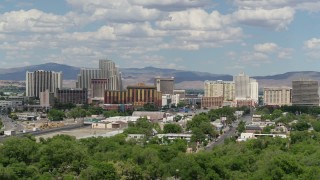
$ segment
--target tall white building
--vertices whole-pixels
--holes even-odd
[[[258,82],[254,79],[250,78],[250,98],[254,100],[254,101],[258,103],[259,99],[259,91]]]
[[[76,87],[79,88],[84,89],[82,88],[90,89],[91,81],[91,79],[101,79],[101,70],[99,69],[90,69],[82,68],[81,70],[80,68],[80,73],[78,75],[78,79],[76,83]]]
[[[251,78],[247,75],[244,73],[240,73],[239,75],[235,76],[234,75],[235,89],[235,99],[238,100],[252,100],[258,103],[259,91],[258,83],[255,79]]]
[[[39,98],[40,96],[40,92],[44,92],[44,91],[48,90],[53,93],[55,92],[57,88],[62,88],[63,75],[62,72],[46,71],[40,70],[38,71],[30,72],[26,71],[26,96]]]
[[[99,60],[99,68],[97,69],[87,69],[85,68],[80,70],[80,74],[78,74],[78,80],[76,84],[77,89],[78,88],[86,88],[90,90],[92,90],[91,84],[91,80],[94,79],[103,79],[108,80],[108,90],[121,90],[122,88],[122,79],[121,74],[113,61],[109,60]]]
[[[109,90],[120,90],[122,89],[122,85],[121,74],[113,61],[109,60],[99,60],[99,68],[101,71],[101,78],[104,79],[108,79],[109,81]]]

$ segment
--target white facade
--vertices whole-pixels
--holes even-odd
[[[235,99],[238,100],[252,100],[256,103],[258,103],[259,95],[259,88],[258,83],[255,79],[251,78],[247,75],[244,73],[240,73],[239,75],[235,76],[234,75],[235,89]]]
[[[192,134],[179,134],[169,133],[167,134],[157,134],[158,139],[159,138],[163,138],[165,137],[169,139],[170,140],[180,139],[184,139],[188,141],[190,141],[192,136]]]
[[[113,117],[107,118],[105,120],[101,120],[101,122],[118,122],[116,121],[127,122],[125,123],[130,122],[135,122],[140,118],[142,117],[138,116],[140,117],[136,116],[117,116]]]
[[[254,79],[250,78],[250,98],[256,102],[257,104],[259,100],[259,91],[258,82]]]
[[[63,75],[62,72],[46,71],[41,70],[37,71],[31,72],[26,71],[26,96],[31,97],[40,97],[40,92],[43,92],[48,89],[51,92],[55,92],[57,88],[62,88]]]
[[[245,73],[240,73],[238,76],[234,76],[235,88],[235,98],[238,99],[245,99],[250,98],[250,85],[249,87],[250,80],[249,76],[244,74]]]
[[[82,69],[80,70],[80,74],[78,74],[78,80],[76,84],[77,89],[78,88],[85,88],[90,90],[91,80],[92,79],[108,79],[108,85],[107,89],[110,90],[122,90],[122,79],[121,74],[115,64],[112,60],[99,60],[99,68],[97,69]]]
[[[80,69],[80,74],[78,74],[78,79],[76,84],[76,88],[84,88],[89,89],[91,84],[91,79],[100,79],[101,77],[101,70],[99,69],[86,69],[82,68],[84,69]]]
[[[171,104],[172,100],[172,95],[168,94],[163,94],[162,97],[162,106],[166,106]]]
[[[172,96],[172,102],[171,103],[175,105],[176,106],[177,106],[181,99],[180,98],[180,94],[176,94]]]

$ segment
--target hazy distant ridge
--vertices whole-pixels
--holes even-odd
[[[229,81],[233,78],[231,75],[223,74],[214,74],[205,72],[187,71],[185,70],[167,69],[151,67],[147,67],[143,68],[120,68],[125,84],[135,84],[139,82],[143,82],[147,84],[153,83],[153,79],[155,76],[168,77],[175,77],[175,81],[178,88],[203,88],[203,81],[208,80],[224,80]],[[54,63],[47,63],[43,64],[16,68],[0,69],[0,80],[8,80],[21,81],[25,80],[25,75],[26,71],[46,70],[47,71],[62,71],[64,75],[64,80],[76,80],[78,74],[80,69],[81,68],[67,65]],[[271,86],[291,86],[291,81],[299,79],[311,79],[320,81],[320,72],[310,71],[302,71],[300,72],[289,72],[281,74],[272,75],[264,76],[258,76],[252,77],[258,80],[260,87]]]

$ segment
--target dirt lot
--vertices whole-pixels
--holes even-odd
[[[50,138],[56,135],[62,134],[67,135],[73,136],[77,139],[92,137],[100,137],[98,136],[107,137],[113,136],[115,135],[124,132],[121,130],[115,130],[97,129],[91,129],[91,127],[85,127],[85,128],[69,130],[65,131],[61,131],[52,133],[45,134],[37,136],[36,135],[36,139],[39,140],[40,137],[46,138]]]

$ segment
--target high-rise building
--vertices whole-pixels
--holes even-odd
[[[101,71],[101,78],[105,79],[109,79],[109,85],[108,89],[111,90],[120,90],[122,89],[122,85],[121,74],[113,61],[109,60],[99,60],[99,68]]]
[[[244,74],[245,73],[240,73],[238,76],[234,76],[235,88],[236,89],[235,94],[236,99],[243,99],[250,98],[250,78],[249,76]]]
[[[292,81],[292,105],[305,106],[319,106],[319,86],[318,81],[308,80],[299,80],[295,81]]]
[[[105,93],[105,104],[132,104],[136,107],[140,107],[146,104],[153,104],[158,107],[161,107],[162,103],[162,93],[158,91],[157,90],[155,86],[146,86],[143,84],[139,84],[135,86],[128,86],[126,91],[117,91],[107,90]]]
[[[101,70],[99,69],[87,69],[83,68],[81,69],[80,70],[80,74],[78,74],[78,81],[76,83],[76,87],[79,88],[84,88],[89,89],[91,84],[91,79],[100,79],[101,77]]]
[[[171,94],[172,96],[174,89],[174,77],[169,78],[165,78],[157,77],[155,79],[154,85],[156,86],[157,90],[158,91],[159,91],[163,94]]]
[[[91,80],[94,79],[107,79],[108,81],[108,85],[107,89],[110,90],[121,90],[122,88],[122,79],[121,74],[113,61],[109,60],[99,60],[99,68],[97,69],[85,69],[85,68],[80,70],[80,74],[78,76],[78,80],[76,84],[77,89],[78,88],[85,88],[90,90],[88,91],[94,91],[91,86]]]
[[[102,99],[104,98],[104,94],[107,89],[108,91],[109,84],[109,80],[107,79],[91,79],[91,83],[90,88],[91,86],[91,90],[90,94],[91,98],[102,98]]]
[[[62,72],[46,71],[41,70],[37,71],[31,72],[26,71],[26,96],[39,98],[40,96],[40,92],[45,92],[43,91],[49,90],[49,92],[55,92],[57,88],[62,88],[62,82],[63,76]]]
[[[238,100],[252,100],[256,103],[258,103],[258,82],[254,79],[251,78],[247,75],[243,73],[238,74],[240,75],[234,76],[235,88],[235,99]]]
[[[55,93],[55,97],[56,97],[58,102],[60,103],[64,103],[81,104],[87,104],[88,100],[88,93],[87,89],[83,88],[85,89],[57,89]]]
[[[224,81],[224,101],[231,101],[235,99],[235,83],[232,81]]]
[[[267,105],[275,105],[280,106],[287,105],[291,105],[292,103],[291,94],[292,96],[292,88],[288,87],[266,87],[263,89],[264,95],[264,104]]]
[[[40,92],[40,106],[43,107],[50,107],[54,105],[54,93],[49,91],[48,89],[43,92]]]
[[[255,79],[251,78],[250,79],[250,98],[256,102],[257,104],[259,101],[259,90],[258,83]]]
[[[204,84],[204,97],[223,97],[225,101],[230,101],[234,100],[235,96],[235,86],[234,82],[217,80],[219,81],[205,81]]]
[[[204,97],[223,97],[224,95],[224,82],[220,80],[218,81],[205,81],[204,84]]]

